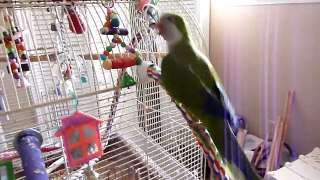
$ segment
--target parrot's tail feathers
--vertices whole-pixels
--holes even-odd
[[[261,178],[257,173],[247,158],[243,150],[238,143],[236,138],[232,132],[231,129],[229,125],[226,126],[228,126],[227,129],[225,136],[226,136],[225,147],[225,153],[224,151],[225,157],[229,163],[234,163],[241,171],[245,177],[246,180],[261,180]]]

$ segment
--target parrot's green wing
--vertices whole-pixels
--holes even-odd
[[[247,160],[243,151],[237,142],[236,138],[231,129],[230,125],[227,125],[225,128],[219,130],[218,126],[219,127],[223,126],[225,120],[229,120],[229,122],[235,123],[235,113],[233,108],[217,74],[213,66],[209,60],[205,56],[200,53],[195,51],[197,55],[197,59],[191,62],[188,67],[190,71],[196,76],[203,86],[211,96],[214,99],[220,102],[227,114],[227,116],[223,117],[219,117],[211,119],[208,117],[203,116],[203,119],[200,118],[205,125],[212,137],[217,147],[228,161],[228,165],[231,170],[235,176],[237,180],[240,180],[243,175],[238,168],[240,168],[244,171],[243,166],[247,167],[245,173],[248,179],[259,179],[258,175],[254,171],[249,161]],[[225,137],[221,137],[217,131],[222,131],[226,131],[223,133]],[[222,141],[227,141],[227,145],[225,148],[225,142]],[[216,119],[215,123],[212,122]],[[235,161],[236,158],[239,161]]]
[[[207,57],[198,51],[194,49],[196,56],[197,54],[197,60],[190,63],[189,68],[192,73],[196,76],[197,76],[199,80],[212,96],[215,100],[219,101],[224,108],[225,108],[227,115],[227,119],[232,125],[236,125],[236,117],[234,109],[223,87],[219,77],[213,66]]]
[[[216,87],[216,82],[219,81],[218,77],[215,72],[212,65],[211,65],[209,60],[206,57],[199,53],[195,53],[197,54],[197,60],[190,63],[189,68],[192,73],[199,78],[199,79],[202,83],[203,86],[208,90],[209,90],[215,99],[221,99],[221,94],[217,86]]]

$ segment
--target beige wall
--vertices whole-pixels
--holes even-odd
[[[237,7],[214,7],[211,12],[210,57],[221,77],[232,101],[238,113],[244,115],[249,125],[250,133],[264,137],[268,127],[267,120],[275,120],[277,115],[282,113],[287,92],[291,89],[296,92],[294,101],[292,118],[289,127],[287,140],[297,153],[306,153],[310,151],[316,146],[320,146],[320,18],[320,4],[289,4],[283,5],[247,6]],[[269,122],[269,129],[273,128]]]

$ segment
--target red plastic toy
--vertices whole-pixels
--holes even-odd
[[[75,5],[73,4],[66,7],[66,12],[68,19],[69,24],[69,28],[72,32],[77,34],[81,34],[85,32],[87,28],[86,26],[87,26],[83,19],[83,18],[80,13],[77,9]],[[71,0],[70,2],[72,2]]]
[[[103,155],[103,153],[101,141],[99,128],[99,124],[104,121],[84,113],[80,111],[76,111],[73,115],[62,118],[62,127],[56,132],[55,136],[57,137],[62,136],[64,145],[65,151],[67,155],[68,165],[70,167],[74,167],[85,164],[89,163],[89,161],[95,158],[98,158]]]

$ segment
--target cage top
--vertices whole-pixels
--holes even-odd
[[[0,8],[1,6],[20,5],[27,5],[46,4],[70,4],[70,2],[73,2],[79,4],[96,4],[106,2],[111,0],[0,0]],[[115,0],[116,3],[133,3],[137,1],[138,0]]]

